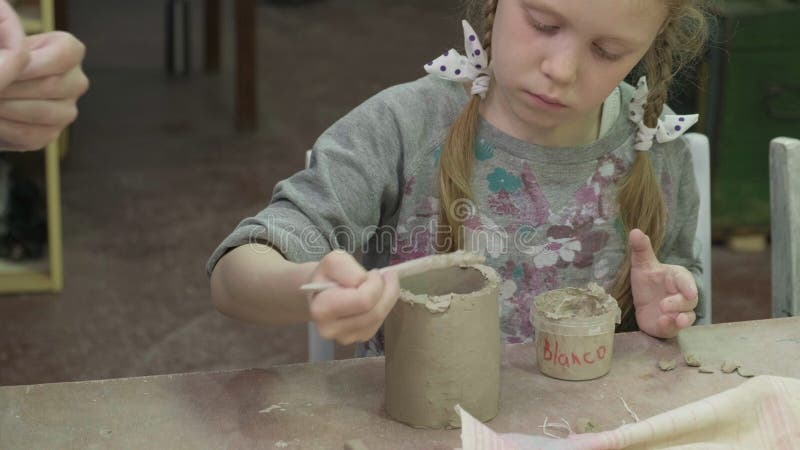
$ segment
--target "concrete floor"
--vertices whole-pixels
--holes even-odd
[[[325,128],[357,104],[384,87],[423,75],[421,65],[436,53],[460,43],[457,1],[330,0],[292,7],[259,7],[259,132],[238,135],[232,127],[232,86],[230,53],[225,54],[222,75],[208,76],[197,69],[189,79],[169,80],[163,73],[162,1],[71,0],[71,30],[88,45],[85,67],[93,86],[80,104],[81,116],[72,129],[72,145],[62,165],[65,287],[60,295],[17,295],[0,297],[0,385],[29,384],[274,365],[306,360],[305,325],[265,328],[229,320],[212,309],[204,266],[211,251],[241,218],[263,208],[275,183],[303,166],[304,152]],[[713,285],[715,322],[765,318],[770,315],[769,252],[742,254],[719,248],[714,250]],[[195,61],[200,61],[200,10],[195,10]],[[226,26],[224,48],[231,48],[230,26]],[[338,349],[339,356],[349,356],[349,349]]]

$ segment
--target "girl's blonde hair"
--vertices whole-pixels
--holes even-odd
[[[661,31],[638,66],[647,77],[649,91],[644,114],[644,123],[650,127],[655,127],[667,98],[669,87],[674,75],[700,53],[706,42],[708,31],[706,10],[698,0],[665,0],[669,12]],[[463,200],[472,198],[470,188],[480,97],[473,95],[449,130],[440,159],[438,174],[440,200],[439,207],[439,232],[437,236],[437,252],[449,252],[464,247],[463,215],[456,205],[463,204]],[[663,239],[667,213],[659,183],[648,152],[636,151],[634,161],[627,175],[619,187],[618,200],[621,219],[627,231],[637,227],[650,237],[654,250],[657,254]],[[611,293],[618,301],[623,313],[623,320],[619,330],[631,330],[636,328],[630,281],[630,252],[629,249],[614,281]],[[491,58],[492,29],[498,0],[465,0],[467,17],[477,30],[483,30],[483,43],[487,56]]]

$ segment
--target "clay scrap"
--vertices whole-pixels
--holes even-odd
[[[696,354],[692,353],[686,353],[684,356],[685,361],[688,366],[694,367],[698,367],[702,366],[702,362],[700,358]]]
[[[658,367],[663,371],[669,371],[674,370],[677,366],[677,361],[674,359],[663,359],[658,362]]]
[[[721,367],[722,372],[727,374],[736,371],[740,364],[737,362],[729,360],[725,360],[727,361],[724,361]]]

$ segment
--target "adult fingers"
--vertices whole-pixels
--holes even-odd
[[[74,102],[67,100],[5,100],[0,102],[0,118],[11,121],[40,126],[51,126],[64,127],[74,121],[77,117],[77,108]]]
[[[85,53],[85,45],[69,33],[58,31],[54,31],[30,36],[26,39],[25,43],[30,53],[30,61],[19,76],[17,80],[27,80],[65,73],[82,63]]]
[[[85,74],[80,67],[74,67],[66,73],[21,81],[16,81],[12,83],[4,90],[0,92],[0,99],[76,99],[85,93],[88,89],[89,85],[89,81]]]

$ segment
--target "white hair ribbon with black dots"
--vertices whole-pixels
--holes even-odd
[[[448,80],[463,82],[472,81],[471,94],[484,98],[488,90],[490,77],[488,69],[488,59],[484,49],[477,35],[471,26],[466,20],[462,20],[463,27],[466,56],[461,55],[454,49],[449,50],[423,67],[427,72]]]
[[[655,128],[647,127],[644,123],[644,109],[648,94],[648,88],[645,75],[638,80],[637,87],[634,92],[631,100],[629,116],[630,120],[638,125],[638,131],[634,147],[637,151],[649,151],[653,144],[654,137],[660,143],[672,141],[684,134],[687,130],[697,122],[699,118],[699,114],[683,115],[665,115],[663,119],[659,119]]]

